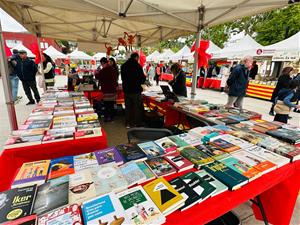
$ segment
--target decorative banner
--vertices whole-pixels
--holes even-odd
[[[30,49],[35,56],[35,63],[38,64],[41,62],[41,57],[40,52],[38,46],[38,44],[37,43],[33,43],[31,46],[31,49]]]
[[[144,67],[144,66],[146,62],[146,56],[141,49],[140,51],[139,49],[139,62],[142,67]]]
[[[8,58],[12,56],[12,52],[11,51],[6,44],[6,42],[4,42],[4,44],[6,56]]]
[[[210,54],[206,53],[206,51],[209,47],[209,41],[207,40],[201,40],[200,42],[200,46],[197,50],[198,56],[198,63],[197,61],[198,68],[203,67],[201,66],[206,67],[208,66],[208,62],[211,58],[212,56]],[[191,48],[191,52],[194,52],[195,50],[195,41],[193,45]]]
[[[284,61],[288,62],[297,61],[300,59],[300,55],[299,55],[300,53],[296,51],[276,51],[273,56],[272,59],[272,61]]]

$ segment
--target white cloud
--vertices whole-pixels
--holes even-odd
[[[16,32],[25,32],[27,31],[24,27],[8,14],[1,8],[0,9],[0,17],[2,28],[3,31]]]

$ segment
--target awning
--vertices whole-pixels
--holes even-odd
[[[18,44],[13,48],[10,50],[13,51],[13,49],[16,49],[20,51],[21,50],[25,50],[27,52],[27,56],[31,58],[35,58],[35,56],[30,49],[26,48],[23,44],[20,43]]]
[[[67,56],[53,47],[54,46],[50,46],[45,50],[43,52],[48,55],[52,58],[55,59],[59,58],[62,59],[66,58]]]
[[[92,57],[85,53],[77,49],[75,50],[71,53],[67,55],[70,59],[74,59],[85,60],[92,60]]]

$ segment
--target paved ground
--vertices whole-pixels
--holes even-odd
[[[108,144],[111,146],[122,143],[126,143],[126,130],[124,126],[124,119],[120,116],[112,123],[101,123],[107,133],[108,137]],[[0,153],[1,153],[3,144],[4,144],[10,132],[9,125],[8,116],[5,103],[3,90],[2,79],[0,79],[0,148]],[[274,118],[268,115],[268,113],[271,103],[266,101],[261,100],[247,97],[244,102],[244,108],[258,112],[262,114],[264,119],[268,120],[272,120]],[[252,213],[249,202],[245,202],[247,203],[242,204],[234,210],[239,216],[242,220],[244,225],[262,225],[263,223],[255,219]],[[197,89],[197,98],[208,100],[209,102],[222,104],[226,103],[227,96],[220,93],[220,92],[209,90],[205,90]],[[16,105],[16,109],[18,122],[19,126],[23,122],[24,122],[34,106],[26,106],[27,100],[21,85],[20,83],[19,94],[24,97],[21,102]],[[298,198],[292,220],[291,225],[300,225],[300,198]],[[300,126],[300,114],[291,112],[292,120],[291,118],[290,123]],[[59,86],[66,84],[66,77],[58,76],[56,79]],[[157,89],[160,87],[153,86],[152,89]],[[40,94],[42,91],[40,88]],[[190,89],[187,91],[190,92]]]

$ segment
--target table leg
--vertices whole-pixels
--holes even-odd
[[[251,200],[251,202],[257,205],[260,211],[263,218],[263,220],[265,224],[265,225],[269,225],[265,211],[263,207],[263,205],[260,199],[260,198],[259,194],[257,197],[256,195],[256,200]]]

